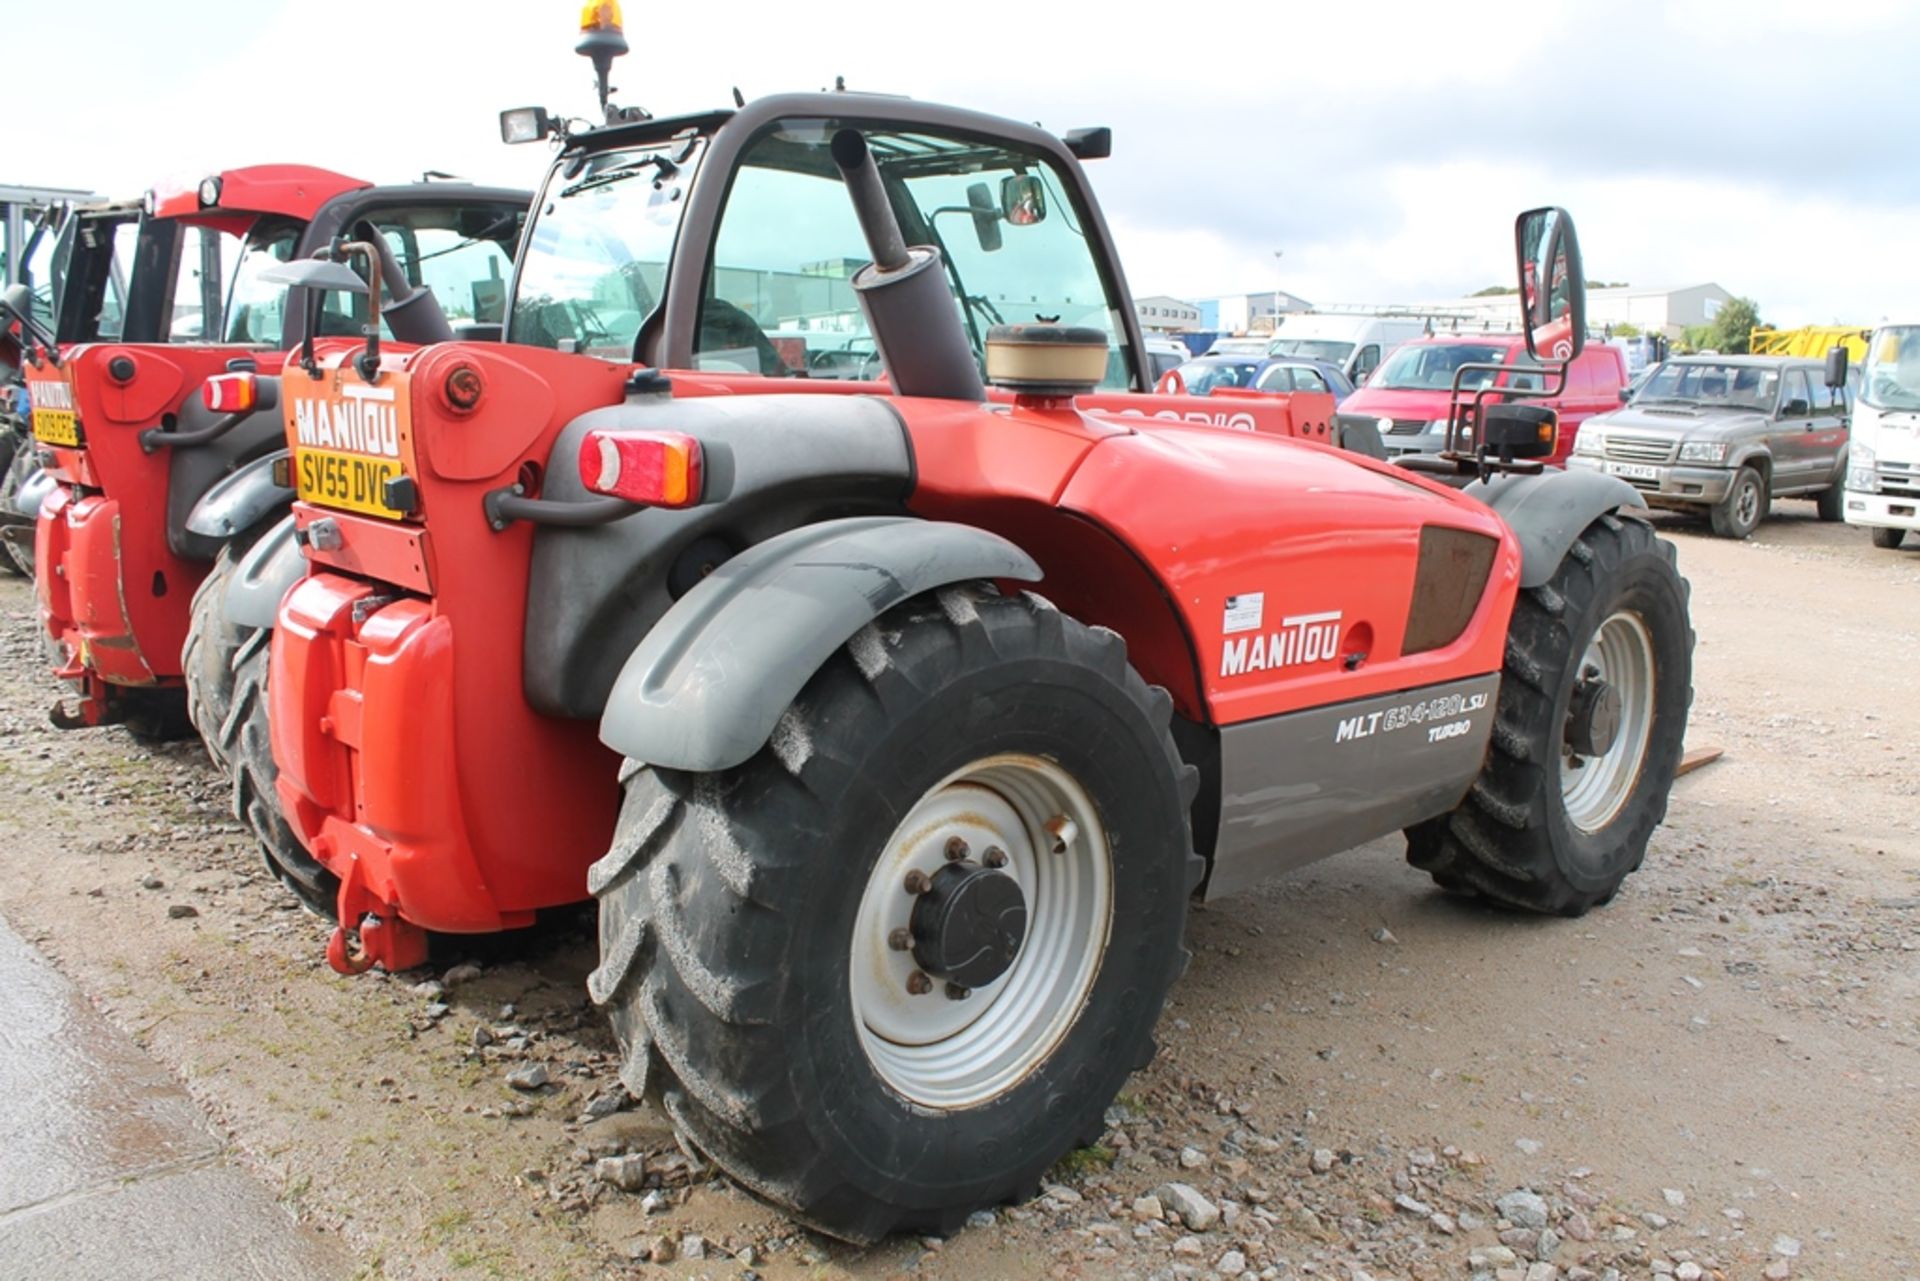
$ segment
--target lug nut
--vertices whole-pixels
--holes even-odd
[[[931,881],[925,873],[917,869],[913,869],[906,874],[904,885],[905,890],[909,893],[917,896],[925,893],[931,888]]]
[[[956,1001],[964,1000],[971,996],[972,990],[965,986],[950,981],[945,984],[945,994],[948,999]]]
[[[1073,819],[1063,813],[1048,820],[1043,825],[1052,837],[1052,853],[1063,854],[1077,841],[1078,833],[1077,825]]]
[[[910,930],[904,927],[899,927],[890,931],[888,937],[888,945],[891,950],[898,951],[909,951],[912,946],[912,938]]]
[[[965,859],[970,852],[970,848],[967,841],[961,837],[956,835],[949,838],[945,845],[945,858],[950,862],[955,862]]]
[[[915,969],[908,977],[906,981],[906,989],[909,994],[917,996],[926,994],[931,990],[932,982],[928,975],[921,971]]]
[[[1008,861],[1008,856],[1004,850],[996,846],[990,846],[984,853],[983,860],[986,867],[995,869],[1004,867]]]

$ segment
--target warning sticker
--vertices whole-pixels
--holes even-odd
[[[1226,599],[1223,622],[1223,634],[1230,634],[1261,629],[1263,619],[1264,593],[1252,593],[1231,596]]]

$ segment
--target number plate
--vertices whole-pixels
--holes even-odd
[[[72,410],[34,408],[32,412],[33,433],[37,441],[51,445],[69,447],[77,447],[81,444],[76,415]]]
[[[1610,474],[1624,479],[1653,481],[1658,479],[1658,469],[1655,465],[1631,463],[1610,462],[1607,469]]]
[[[346,368],[334,367],[317,383],[304,378],[287,377],[282,391],[294,453],[295,488],[301,501],[392,520],[404,520],[410,513],[389,505],[388,484],[408,475],[412,454],[408,386],[404,373],[390,370],[375,387],[361,382]]]
[[[385,496],[387,482],[406,474],[398,461],[333,450],[304,449],[299,452],[297,468],[297,491],[300,499],[331,508],[341,508],[394,520],[404,519],[407,513],[388,506]]]

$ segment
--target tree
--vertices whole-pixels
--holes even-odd
[[[1621,338],[1631,338],[1640,336],[1643,332],[1640,326],[1629,322],[1616,322],[1610,326],[1610,336]]]
[[[1486,297],[1512,295],[1518,292],[1517,287],[1511,286],[1492,285],[1480,289],[1473,292],[1469,297]]]
[[[1750,334],[1753,329],[1762,326],[1757,304],[1753,299],[1736,297],[1723,304],[1707,327],[1706,345],[1723,354],[1746,354],[1749,350]]]

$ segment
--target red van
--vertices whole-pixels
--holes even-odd
[[[1543,375],[1527,354],[1524,339],[1518,335],[1489,334],[1475,335],[1448,334],[1419,338],[1397,346],[1363,386],[1340,405],[1337,420],[1374,423],[1390,458],[1412,453],[1434,453],[1443,448],[1450,395],[1456,371],[1464,364],[1496,364],[1510,367],[1499,374],[1468,373],[1462,386],[1482,386],[1491,378],[1495,386],[1539,389]],[[1559,396],[1528,402],[1549,405],[1560,413],[1560,433],[1552,463],[1561,464],[1572,451],[1580,425],[1592,415],[1617,409],[1625,402],[1628,374],[1623,352],[1608,344],[1590,344],[1570,366],[1566,386]]]

